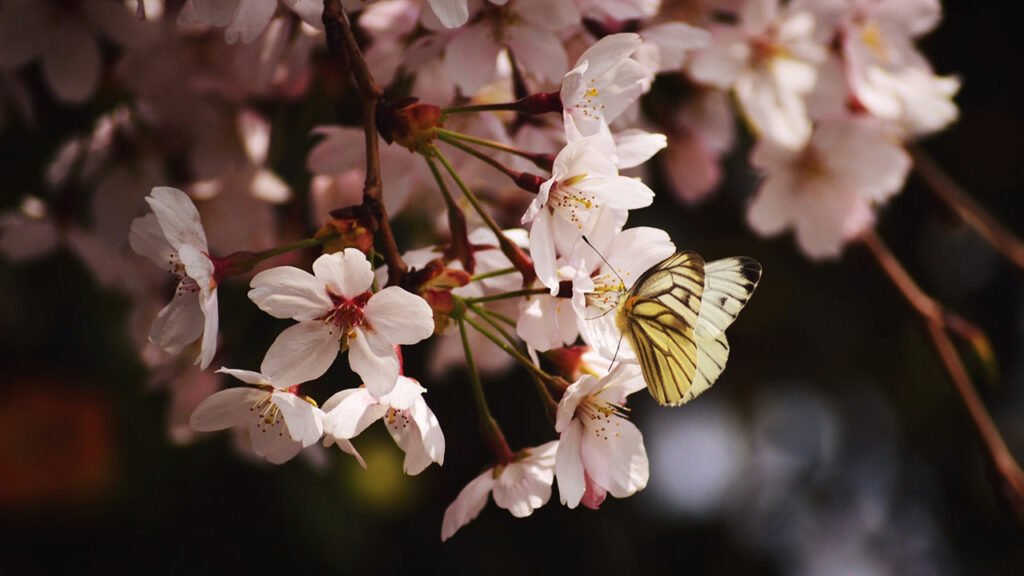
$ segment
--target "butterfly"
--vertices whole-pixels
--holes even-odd
[[[676,253],[644,272],[628,291],[622,290],[615,311],[615,323],[634,349],[649,391],[656,401],[663,405],[674,406],[686,403],[710,387],[722,372],[728,359],[729,346],[724,332],[747,302],[760,280],[762,269],[758,262],[748,257],[733,257],[706,263],[700,255],[690,250]]]

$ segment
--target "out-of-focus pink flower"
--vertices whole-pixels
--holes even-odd
[[[764,173],[764,181],[747,211],[748,224],[759,234],[771,236],[792,228],[801,251],[815,259],[837,257],[844,244],[874,223],[873,206],[885,201],[901,189],[912,162],[894,134],[881,122],[871,117],[844,117],[820,121],[806,148],[796,152],[767,141],[760,142],[752,152],[751,163]]]
[[[827,52],[815,34],[815,18],[811,12],[790,7],[780,9],[778,0],[750,0],[743,8],[738,26],[720,26],[712,29],[713,39],[709,48],[696,54],[691,62],[690,73],[697,81],[724,89],[733,89],[752,130],[760,136],[792,149],[800,149],[810,136],[812,126],[803,99],[814,87],[817,79],[817,67],[825,58]]]

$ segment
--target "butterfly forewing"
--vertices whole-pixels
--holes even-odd
[[[698,344],[694,331],[700,313],[701,299],[705,284],[703,259],[694,252],[680,252],[663,261],[642,275],[623,299],[618,319],[620,327],[634,348],[650,392],[660,404],[675,405],[689,400],[692,384],[698,376]]]
[[[748,257],[733,257],[710,262],[705,265],[704,287],[699,315],[695,330],[699,339],[712,339],[723,333],[734,320],[745,305],[758,284],[762,269],[758,262]]]

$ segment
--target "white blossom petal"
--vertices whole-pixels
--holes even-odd
[[[343,252],[321,255],[313,264],[312,268],[317,278],[324,282],[337,294],[347,299],[351,299],[364,293],[370,289],[374,276],[369,262],[364,254],[355,248],[346,248]]]
[[[366,319],[373,331],[392,344],[411,345],[428,338],[434,331],[433,313],[428,303],[421,297],[396,286],[390,286],[376,293],[370,298],[363,310]]]
[[[337,356],[339,349],[339,335],[332,326],[319,322],[301,322],[284,330],[274,341],[262,362],[260,371],[273,381],[279,387],[284,388],[319,378],[328,370]]]
[[[189,425],[194,431],[205,432],[220,430],[232,427],[250,417],[254,405],[268,396],[267,392],[259,389],[247,387],[237,387],[226,389],[211,395],[198,405],[190,417]]]
[[[310,321],[325,315],[333,306],[327,292],[327,286],[325,282],[303,270],[289,266],[280,266],[260,272],[251,281],[248,296],[260,309],[277,318],[292,318],[298,321]]]
[[[398,378],[400,369],[398,356],[392,344],[372,331],[357,328],[354,335],[349,339],[349,361],[352,369],[361,377],[371,394],[379,398],[390,392],[394,387]]]
[[[441,538],[444,542],[456,533],[459,529],[477,517],[487,503],[487,498],[495,484],[493,469],[489,469],[468,483],[446,510],[442,522]]]
[[[177,189],[169,187],[155,187],[146,199],[157,219],[166,239],[174,250],[180,250],[181,245],[185,244],[193,246],[197,249],[204,252],[208,250],[207,240],[201,224],[199,213],[191,199],[183,192]]]
[[[374,422],[382,418],[386,413],[388,408],[369,393],[366,388],[343,390],[335,394],[324,404],[325,418],[325,431],[336,438],[349,439],[356,437]]]
[[[583,426],[578,420],[574,420],[563,432],[557,448],[555,473],[557,477],[559,493],[561,502],[571,508],[578,507],[586,489],[586,483],[581,452],[581,442],[583,431]]]
[[[295,394],[289,392],[275,391],[272,396],[272,400],[280,410],[292,439],[301,443],[303,447],[307,447],[319,441],[323,433],[323,416],[320,410]]]

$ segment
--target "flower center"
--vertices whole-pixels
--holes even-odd
[[[628,408],[603,401],[592,396],[580,403],[577,413],[588,432],[594,434],[598,439],[607,440],[611,437],[618,437],[622,421],[628,415]]]
[[[334,306],[328,313],[321,318],[324,322],[338,327],[340,336],[351,336],[353,329],[367,324],[363,309],[372,296],[372,292],[366,292],[351,299],[348,299],[328,291],[328,295]]]
[[[596,195],[583,192],[573,185],[586,178],[586,174],[572,176],[565,180],[555,182],[550,190],[547,206],[554,212],[558,212],[564,218],[576,225],[578,229],[582,230],[589,217],[590,212],[601,207]]]
[[[256,420],[256,427],[263,433],[278,431],[277,432],[279,436],[283,436],[284,432],[284,419],[282,414],[278,407],[272,400],[272,395],[268,395],[249,408],[252,415]]]

